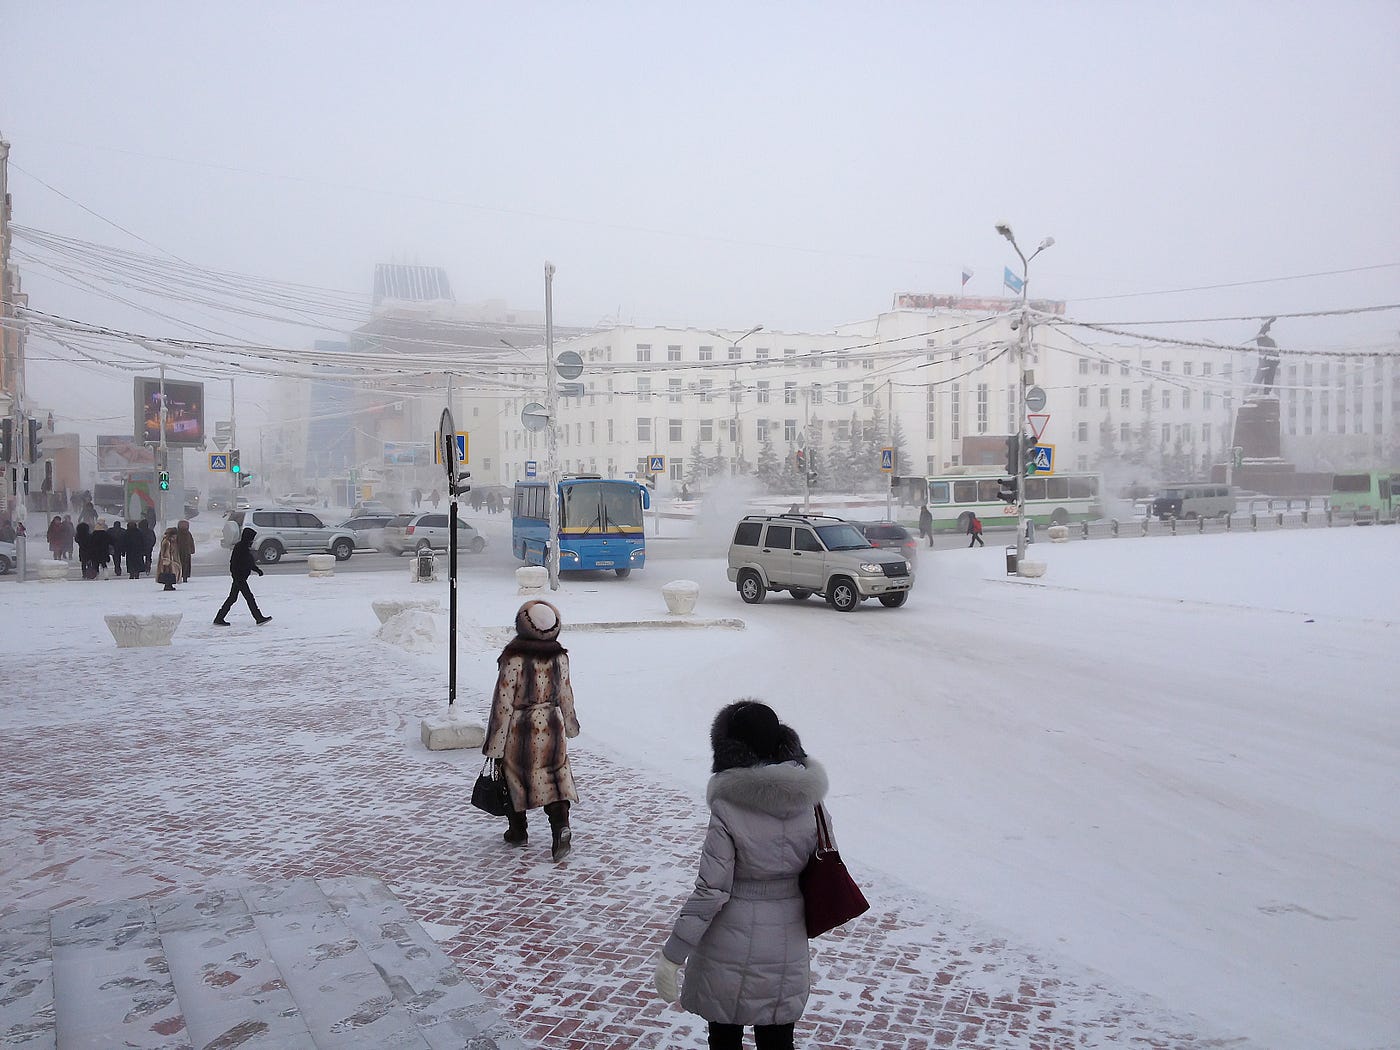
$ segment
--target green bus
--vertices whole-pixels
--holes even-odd
[[[1016,504],[1003,501],[998,494],[1003,488],[1004,473],[987,472],[989,468],[953,468],[948,474],[920,478],[898,477],[894,485],[902,506],[917,508],[926,501],[930,511],[934,530],[966,532],[969,520],[974,513],[988,526],[1016,524]],[[1102,481],[1098,473],[1074,473],[1037,474],[1026,478],[1026,516],[1039,525],[1059,525],[1099,519],[1103,513],[1101,501]]]
[[[1392,470],[1373,470],[1333,475],[1332,490],[1328,499],[1328,509],[1335,514],[1352,515],[1356,523],[1367,524],[1378,521],[1400,521],[1400,472]]]

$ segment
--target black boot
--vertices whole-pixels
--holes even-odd
[[[566,800],[548,804],[544,807],[550,822],[552,833],[552,857],[555,862],[563,860],[571,850],[571,830],[569,825],[568,816],[570,803]]]
[[[528,839],[527,828],[527,815],[523,812],[511,811],[507,813],[509,826],[503,837],[505,842],[510,845],[519,846],[526,844]]]

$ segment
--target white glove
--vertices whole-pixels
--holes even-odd
[[[663,954],[659,956],[654,975],[654,982],[657,993],[662,999],[669,1003],[675,1003],[679,996],[679,977],[680,965],[669,960]]]

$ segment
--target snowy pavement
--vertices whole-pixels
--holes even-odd
[[[208,625],[227,581],[203,577],[169,595],[148,581],[29,583],[0,592],[0,667],[10,688],[0,711],[0,914],[306,875],[380,877],[528,1041],[550,1048],[702,1046],[701,1025],[650,994],[650,963],[691,880],[703,830],[709,718],[722,703],[746,693],[769,700],[831,770],[837,839],[875,907],[841,934],[815,941],[814,997],[799,1030],[808,1045],[828,1047],[1059,1047],[1104,1045],[1359,1048],[1400,1047],[1400,719],[1397,714],[1400,528],[1036,545],[1051,572],[1037,583],[1004,579],[1001,549],[936,552],[922,560],[914,598],[900,611],[868,605],[849,616],[775,595],[758,608],[739,603],[716,559],[667,560],[664,543],[632,579],[568,579],[559,593],[584,734],[570,745],[582,794],[573,856],[554,867],[539,831],[524,852],[502,846],[499,825],[465,804],[480,756],[422,749],[417,720],[445,703],[445,614],[436,621],[438,641],[378,639],[371,599],[446,597],[446,585],[409,585],[405,572],[254,580],[271,625],[255,629],[240,606],[228,631]],[[484,716],[496,655],[518,601],[510,575],[480,569],[463,584],[458,703]],[[747,630],[567,632],[568,622],[666,618],[659,585],[677,577],[701,583],[700,617],[742,617]],[[168,610],[187,613],[171,649],[116,650],[101,620],[103,612]]]

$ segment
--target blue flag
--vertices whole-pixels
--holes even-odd
[[[1017,294],[1020,294],[1024,286],[1023,280],[1015,275],[1007,266],[1004,270],[1004,285]]]

